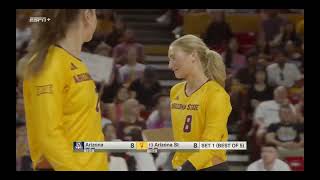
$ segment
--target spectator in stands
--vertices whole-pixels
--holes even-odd
[[[280,108],[279,112],[280,122],[271,124],[268,128],[266,136],[266,143],[270,143],[276,145],[276,146],[288,149],[294,149],[303,148],[304,146],[304,134],[302,126],[303,125],[296,122],[296,118],[290,106],[286,105],[282,105]]]
[[[119,18],[118,17],[115,21],[114,25],[112,27],[112,32],[106,37],[105,42],[113,48],[120,43],[124,35],[125,29],[126,31],[126,26],[123,21]]]
[[[107,44],[101,41],[100,44],[98,44],[94,51],[94,54],[96,54],[104,56],[109,57],[111,56],[112,48]]]
[[[113,23],[114,17],[115,16],[113,11],[109,9],[102,9],[97,11],[97,27],[95,32],[93,36],[91,41],[84,43],[84,47],[90,51],[88,52],[93,52],[96,48],[101,42],[104,42],[105,38],[109,35],[112,29],[112,27],[111,29]]]
[[[172,152],[159,152],[158,155],[155,160],[155,164],[158,170],[163,171],[174,171],[174,169],[173,169],[171,161],[174,155],[174,153]]]
[[[121,139],[125,141],[143,141],[142,132],[145,128],[146,130],[146,125],[144,121],[145,120],[140,117],[140,109],[138,101],[134,99],[128,99],[124,104],[124,117],[123,121],[120,122],[117,127],[117,136]],[[126,157],[133,157],[134,162],[127,162],[130,170],[135,171],[156,171],[157,169],[154,160],[153,156],[149,153],[145,152],[128,152]]]
[[[244,108],[245,110],[246,100],[246,95],[245,97],[246,91],[246,87],[242,84],[239,81],[239,80],[231,76],[230,79],[231,83],[231,87],[229,92],[227,93],[230,95],[230,99],[232,107],[232,110],[229,116],[228,123],[229,127],[227,128],[231,129],[231,131],[238,126],[238,123],[240,123],[242,117],[241,116]]]
[[[304,40],[304,19],[300,20],[296,25],[296,31],[299,37],[303,42]]]
[[[109,114],[108,110],[109,112],[108,105],[107,103],[103,103],[100,99],[100,108],[102,123],[103,125],[107,124],[111,124],[112,122],[111,118],[110,117],[110,112]]]
[[[252,113],[259,104],[259,103],[263,101],[272,100],[273,89],[267,84],[267,80],[266,73],[264,69],[259,69],[261,70],[257,70],[255,74],[255,83],[251,85],[251,86],[248,92],[249,96],[250,104],[249,113]]]
[[[303,86],[301,93],[301,98],[300,98],[298,103],[295,106],[295,108],[297,116],[297,122],[303,124],[304,124],[304,88]]]
[[[17,60],[18,59],[20,59],[27,51],[27,49],[26,49],[32,37],[31,34],[31,28],[29,25],[29,17],[24,14],[25,13],[19,12],[15,15],[17,15],[16,20],[16,54],[18,54]]]
[[[256,128],[256,139],[258,144],[262,142],[267,128],[268,127],[273,123],[277,123],[280,122],[279,111],[281,105],[285,104],[289,104],[289,105],[294,112],[295,113],[294,107],[293,105],[289,103],[289,101],[287,97],[287,89],[282,86],[278,86],[274,91],[273,96],[274,100],[265,101],[261,102],[256,108],[254,113],[254,117],[253,128],[252,130]]]
[[[293,45],[297,45],[301,44],[301,40],[298,34],[297,33],[296,29],[295,24],[291,22],[287,22],[284,27],[282,39],[283,44],[288,41],[291,41],[295,44]]]
[[[157,22],[162,24],[166,24],[170,26],[170,30],[171,29],[173,34],[174,34],[176,38],[179,38],[182,32],[183,19],[184,11],[185,10],[175,9],[167,9],[166,12],[156,19]]]
[[[109,104],[109,106],[107,107],[109,110],[109,116],[113,123],[113,124],[117,125],[123,118],[123,104],[129,97],[129,93],[127,88],[123,86],[121,86],[118,90],[115,98],[114,99],[113,103]]]
[[[268,83],[271,86],[279,86],[292,87],[296,82],[296,81],[301,79],[302,77],[300,72],[296,65],[287,62],[288,57],[285,51],[281,49],[275,51],[275,61],[276,63],[271,64],[267,67]]]
[[[302,61],[300,68],[301,73],[305,74],[304,73],[304,42],[302,42],[300,49],[301,49]]]
[[[172,10],[173,9],[169,9],[167,10],[160,16],[156,19],[157,22],[163,24],[170,24],[172,20],[171,18]]]
[[[219,48],[217,49],[223,48],[227,45],[229,41],[232,37],[232,31],[230,26],[225,20],[225,12],[223,11],[218,11],[210,14],[213,16],[213,21],[211,22],[202,38],[204,39],[204,41],[209,47],[214,48]]]
[[[146,129],[146,126],[144,121],[145,120],[140,117],[140,109],[139,102],[135,99],[131,98],[124,102],[123,107],[123,120],[119,122],[117,126],[116,125],[117,131],[117,137],[125,141],[142,141],[142,130]]]
[[[17,97],[16,102],[16,124],[21,123],[25,123],[25,118],[24,103],[23,99],[20,95],[20,97]]]
[[[288,89],[288,98],[291,104],[295,105],[299,103],[300,102],[303,95],[304,87],[304,81],[303,79],[301,80],[292,87]]]
[[[112,122],[108,120],[104,120],[106,121],[103,121],[102,127],[103,127],[102,129],[104,134],[105,140],[106,141],[118,141],[118,139],[116,133],[116,129],[112,123]]]
[[[119,78],[119,71],[118,69],[114,64],[113,68],[109,83],[105,84],[105,86],[103,90],[101,97],[102,102],[107,103],[112,103],[117,94],[118,90],[121,86],[121,84]],[[97,89],[100,89],[100,87],[97,87]]]
[[[171,123],[170,104],[170,99],[167,94],[161,93],[159,93],[154,96],[155,101],[157,102],[155,110],[150,114],[148,119],[146,123],[148,129],[159,128],[167,128],[171,127]],[[170,152],[159,152],[156,157],[155,160],[155,164],[158,170],[161,171],[173,171],[171,160],[172,160],[174,153]]]
[[[162,89],[162,91],[153,95],[152,99],[153,105],[153,107],[157,108],[157,106],[161,103],[159,102],[163,101],[168,98],[169,94],[168,93],[165,89]]]
[[[32,164],[29,152],[28,144],[27,139],[27,132],[25,124],[25,115],[23,98],[19,96],[16,100],[16,152],[17,166],[17,170],[24,171],[31,171],[32,169]]]
[[[236,38],[231,38],[228,46],[226,50],[222,55],[224,59],[225,65],[226,63],[226,67],[234,76],[238,71],[239,69],[244,68],[248,65],[247,64],[246,57],[239,52],[239,45]]]
[[[112,24],[115,18],[115,14],[113,10],[109,9],[105,9],[98,11],[97,17],[98,19],[96,31],[94,35],[93,40],[97,40],[100,42],[104,40],[109,34],[111,29],[109,24]]]
[[[250,50],[248,54],[257,54],[257,63],[262,65],[265,66],[271,62],[272,60],[271,54],[271,50],[270,43],[266,42],[264,38],[262,37],[263,38],[258,38],[257,41],[256,46]]]
[[[151,100],[154,94],[161,92],[161,87],[159,82],[158,81],[157,75],[155,69],[151,67],[147,67],[144,71],[143,76],[141,79],[136,79],[138,80],[133,81],[129,88],[129,90],[133,92],[134,95],[133,95],[139,102],[145,106],[147,111],[149,111],[151,110],[153,106],[153,102]]]
[[[268,43],[274,39],[276,35],[280,33],[280,28],[284,25],[285,21],[279,16],[279,14],[278,10],[272,9],[266,11],[266,19],[263,20],[261,24],[261,37],[265,39],[267,43]]]
[[[279,159],[278,158],[278,154],[276,145],[266,144],[262,146],[261,151],[261,159],[258,160],[252,163],[248,166],[247,171],[291,171],[290,168],[287,163]]]
[[[109,169],[111,171],[135,171],[136,161],[132,155],[131,157],[128,153],[124,152],[110,152],[112,153],[108,153]],[[102,124],[104,136],[105,136],[105,141],[123,141],[117,137],[116,132],[117,132],[115,127],[110,120],[103,120]]]
[[[137,62],[138,50],[135,46],[132,46],[128,48],[127,61],[129,62],[123,66],[119,68],[119,74],[120,82],[126,84],[130,85],[134,80],[142,78],[145,67],[145,65]]]
[[[284,47],[286,52],[288,55],[288,62],[291,63],[295,64],[299,69],[301,68],[303,61],[303,57],[301,51],[293,42],[293,41],[290,40],[285,43],[285,47]]]
[[[271,42],[270,42],[272,46],[279,46],[284,47],[287,41],[291,41],[295,44],[293,45],[297,45],[301,44],[301,41],[298,36],[296,32],[294,24],[291,22],[287,22],[282,26],[281,25],[280,30],[279,34],[277,34]]]
[[[109,166],[109,170],[112,171],[128,171],[128,167],[126,161],[123,157],[116,156],[114,155],[117,155],[112,152],[107,154],[108,156]],[[112,124],[111,120],[110,122],[106,122],[102,125],[103,129],[104,137],[105,137],[105,141],[118,141],[115,128]]]
[[[19,171],[32,171],[32,162],[30,157],[29,146],[28,148],[27,130],[25,124],[25,122],[20,122],[16,124],[16,161],[17,159],[16,169]]]
[[[167,95],[167,97],[160,100],[156,108],[150,115],[146,123],[148,129],[154,129],[167,127],[171,127],[170,108],[170,99]]]
[[[23,81],[18,77],[17,76],[16,87],[16,97],[22,97],[23,95]]]
[[[16,99],[18,97],[19,93],[18,91],[20,90],[18,90],[19,78],[17,74],[16,77]]]
[[[119,122],[120,123],[116,126],[117,128],[117,137],[125,141],[141,141],[143,140],[142,135],[142,130],[146,129],[146,125],[144,121],[145,120],[140,117],[140,108],[139,104],[137,100],[131,98],[126,101],[123,105],[123,120]],[[135,161],[135,162],[134,166],[128,163],[128,167],[129,165],[131,170],[142,171],[156,171],[156,168],[155,163],[153,157],[150,153],[142,152],[128,152],[127,154],[130,156],[134,157]]]
[[[253,51],[247,55],[247,60],[248,64],[246,67],[239,69],[239,70],[235,76],[240,82],[242,84],[249,86],[255,83],[255,74],[258,64],[257,65],[258,58],[258,54],[254,51]]]
[[[114,153],[110,152],[112,153],[108,153],[109,170],[110,171],[128,171],[128,166],[126,160],[122,157],[113,155]]]
[[[127,29],[124,34],[123,40],[124,41],[114,47],[113,52],[113,57],[115,61],[115,63],[124,65],[125,64],[127,63],[128,59],[127,60],[128,55],[128,51],[130,47],[135,47],[137,51],[137,62],[143,63],[144,61],[145,56],[144,52],[144,48],[142,44],[136,42],[135,37],[133,30],[129,29]]]
[[[136,171],[157,171],[157,168],[155,164],[154,158],[150,153],[146,152],[128,152],[127,154],[134,157],[135,163],[135,165],[133,169],[131,170]]]

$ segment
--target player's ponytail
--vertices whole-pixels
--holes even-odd
[[[213,79],[223,87],[225,86],[226,74],[225,65],[221,56],[221,55],[216,52],[209,49],[207,49],[206,52],[206,60],[202,62],[205,75],[210,79]]]
[[[214,80],[218,83],[223,87],[225,86],[226,74],[225,66],[222,57],[216,52],[209,49],[203,41],[199,37],[192,35],[185,35],[175,41],[170,45],[179,47],[184,51],[189,54],[193,52],[193,51],[197,52],[198,55],[201,62],[202,68],[206,76],[210,79]]]
[[[42,66],[44,63],[49,47],[65,37],[67,31],[70,24],[75,21],[80,13],[81,9],[43,9],[38,12],[37,16],[43,17],[50,18],[50,20],[45,22],[40,22],[33,24],[32,31],[32,39],[28,48],[28,53],[23,59],[23,66],[28,74],[31,73],[36,73],[40,71]]]

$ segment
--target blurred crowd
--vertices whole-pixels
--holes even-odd
[[[182,9],[184,10],[170,9],[154,21],[161,23],[167,23],[172,29],[172,33],[177,37],[183,36],[183,17],[186,13],[205,12],[209,13],[214,19],[207,29],[205,33],[201,35],[207,45],[221,53],[226,65],[228,76],[225,90],[230,94],[233,110],[229,118],[228,127],[230,132],[237,131],[238,139],[247,141],[250,154],[250,165],[247,170],[288,170],[285,158],[289,156],[304,156],[304,41],[303,20],[295,24],[282,17],[281,13],[304,13],[303,10],[290,9],[282,10],[262,10],[250,9],[246,10]],[[128,28],[126,24],[114,9],[97,9],[98,24],[93,40],[83,45],[83,51],[113,58],[114,64],[110,82],[105,83],[95,82],[101,99],[102,126],[106,141],[143,141],[142,130],[171,127],[169,91],[161,87],[155,69],[145,64],[144,44],[138,43],[133,29]],[[163,152],[154,154],[125,152],[119,153],[108,153],[111,170],[135,171],[154,170],[172,170],[171,163],[172,153]],[[26,133],[22,87],[22,82],[17,75],[16,82],[16,170],[31,170],[31,162],[29,153]],[[262,15],[261,30],[250,48],[243,48],[238,35],[234,33],[225,18],[226,13],[257,13]],[[33,12],[25,11],[16,12],[16,63],[26,54],[28,45],[33,37],[29,19]]]

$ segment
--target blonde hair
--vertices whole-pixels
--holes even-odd
[[[132,114],[132,109],[134,106],[132,105],[139,102],[137,100],[133,98],[130,98],[126,100],[123,104],[123,117],[126,122]]]
[[[185,53],[191,54],[195,50],[197,54],[200,59],[202,67],[204,71],[204,74],[210,79],[214,80],[223,87],[225,87],[226,74],[225,65],[221,56],[221,55],[214,51],[209,49],[203,41],[203,40],[196,36],[192,35],[184,35],[178,39],[173,42],[172,42],[171,46],[178,47],[182,49]]]

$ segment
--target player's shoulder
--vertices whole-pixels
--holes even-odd
[[[170,92],[170,99],[172,99],[172,97],[176,96],[178,94],[182,92],[180,91],[184,91],[184,88],[186,81],[181,81],[183,82],[180,82],[171,87]]]
[[[183,82],[180,82],[176,84],[173,86],[172,87],[170,91],[173,92],[179,91],[180,90],[184,90],[184,88],[186,81],[181,81]]]
[[[61,66],[65,66],[65,65],[70,63],[71,62],[71,58],[70,58],[65,50],[60,47],[56,46],[57,45],[53,45],[49,47],[47,57],[46,55],[46,60],[49,65],[50,63],[50,67],[55,68],[53,67],[61,68]]]
[[[213,80],[209,80],[211,81],[206,82],[205,87],[206,85],[206,92],[209,94],[207,95],[212,94],[220,94],[225,96],[229,96],[225,89],[220,84]]]
[[[223,90],[224,88],[218,83],[214,80],[210,80],[208,81],[207,81],[205,85],[209,88],[213,90]]]

